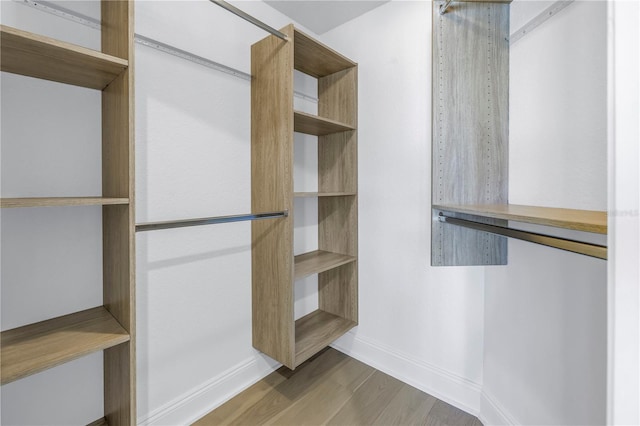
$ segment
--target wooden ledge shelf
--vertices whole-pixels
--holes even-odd
[[[2,25],[0,26],[1,64],[2,71],[94,89],[102,90],[128,67],[128,61],[94,50]]]
[[[50,207],[73,206],[111,205],[129,204],[129,199],[127,198],[90,197],[34,197],[30,198],[0,198],[0,208],[14,208],[37,207]]]
[[[347,131],[354,130],[356,129],[352,126],[333,120],[298,111],[294,111],[294,131],[297,132],[311,135],[320,136]]]
[[[100,350],[106,349],[129,341],[130,337],[126,330],[122,327],[104,307],[97,307],[91,309],[63,316],[10,330],[1,333],[1,384],[5,384],[62,364]]]
[[[323,272],[355,261],[357,257],[342,254],[319,250],[299,255],[294,257],[294,280],[296,280],[311,275]]]
[[[509,220],[573,230],[603,234],[607,234],[607,211],[596,211],[554,208],[522,205],[507,204],[505,205],[433,205],[433,209],[449,212],[468,214],[488,218]]]
[[[345,319],[333,314],[321,310],[317,310],[299,319],[295,323],[295,366],[297,367],[316,353],[357,325],[355,322]]]
[[[325,197],[337,197],[350,196],[354,196],[357,194],[354,192],[294,192],[294,197],[299,198]]]
[[[294,28],[294,68],[297,70],[317,78],[332,74],[358,65],[339,53],[298,30]]]

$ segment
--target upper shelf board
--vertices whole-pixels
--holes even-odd
[[[99,90],[103,89],[128,67],[128,61],[94,50],[2,25],[0,29],[1,35],[0,41],[1,51],[1,70],[12,73]]]
[[[516,221],[579,231],[603,234],[607,234],[607,213],[603,211],[598,211],[567,209],[508,204],[504,205],[433,205],[433,209],[452,212],[468,214],[490,218]]]
[[[355,128],[346,124],[333,120],[298,111],[294,111],[294,131],[297,132],[311,135],[320,136],[351,130],[355,130]]]
[[[315,40],[297,29],[294,29],[294,68],[299,71],[317,78],[323,77],[358,65],[344,56],[323,44]]]

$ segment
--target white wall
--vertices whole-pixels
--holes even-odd
[[[606,408],[606,310],[607,262],[514,240],[509,240],[509,266],[486,268],[484,367],[482,418],[488,424],[516,423],[533,425],[550,424],[575,425],[604,424]],[[597,210],[607,210],[607,180],[606,3],[577,1],[523,38],[512,45],[510,79],[510,203]],[[529,20],[552,2],[529,3],[515,1],[511,6],[516,22]]]
[[[356,61],[359,65],[359,255],[360,326],[336,344],[339,349],[436,396],[475,413],[479,408],[479,392],[482,379],[483,304],[484,292],[482,267],[430,267],[431,96],[431,2],[391,1],[323,35],[321,40]]]

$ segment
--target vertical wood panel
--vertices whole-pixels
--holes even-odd
[[[509,5],[496,3],[458,3],[443,16],[438,13],[439,3],[433,3],[433,60],[432,95],[433,103],[432,130],[432,203],[437,204],[506,204],[508,195],[508,67]],[[432,220],[432,266],[506,264],[507,258],[506,238],[438,222]],[[487,223],[504,224],[502,220],[487,220]]]
[[[104,403],[105,416],[110,426],[136,424],[135,287],[135,274],[134,153],[134,104],[133,79],[134,67],[133,52],[134,32],[133,1],[123,0],[105,0],[101,2],[102,30],[102,52],[129,60],[129,67],[102,91],[102,177],[103,197],[129,197],[129,205],[103,206],[103,293],[104,305],[130,334],[130,342],[104,351],[104,380],[105,384]]]
[[[289,218],[252,222],[252,283],[253,347],[278,360],[289,367],[294,369],[294,349],[293,270],[293,123],[293,63],[294,59],[293,42],[280,40],[274,36],[270,36],[252,46],[252,83],[251,87],[252,105],[252,212],[290,210]],[[294,26],[290,25],[281,30],[292,39]]]

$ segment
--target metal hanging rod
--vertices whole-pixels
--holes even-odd
[[[510,35],[510,44],[513,44],[534,30],[548,20],[559,13],[562,10],[574,2],[574,0],[569,0],[567,1],[563,0],[561,1],[557,1],[544,10],[516,31]]]
[[[446,216],[440,213],[438,219],[442,222],[499,235],[534,243],[559,249],[589,256],[606,260],[607,258],[607,247],[558,237],[554,237],[542,234],[524,231],[457,218]]]
[[[286,211],[251,214],[224,216],[179,220],[136,224],[135,228],[136,232],[140,232],[185,227],[206,225],[226,223],[235,222],[248,221],[268,219],[284,217],[288,217],[288,211]]]
[[[181,49],[139,34],[135,34],[135,42],[139,44],[162,52],[200,65],[241,79],[247,81],[251,81],[251,75],[240,70],[230,67]],[[101,30],[101,22],[91,17],[81,14],[45,0],[13,0],[23,5],[32,7],[40,11],[52,14],[61,18],[66,19],[97,30]],[[304,94],[298,91],[294,91],[294,96],[298,98],[313,102],[318,102],[318,98]]]
[[[446,11],[452,2],[454,0],[446,0],[441,6],[440,4],[439,13],[441,15],[442,15],[446,13]]]
[[[249,22],[270,33],[283,40],[287,41],[288,37],[284,34],[250,15],[239,9],[235,7],[223,0],[209,0],[213,3],[219,6],[241,18]]]

